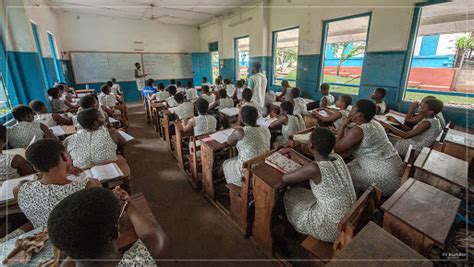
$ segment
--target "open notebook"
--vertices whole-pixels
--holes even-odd
[[[25,157],[25,155],[26,149],[22,148],[15,148],[17,149],[13,149],[3,150],[2,152],[3,154],[12,155],[19,155],[23,157],[24,159]]]
[[[48,128],[52,131],[54,135],[58,136],[62,136],[66,134],[66,133],[62,127],[60,126],[56,126]]]
[[[278,170],[283,173],[287,173],[298,169],[301,168],[302,165],[292,160],[277,152],[276,152],[271,155],[265,159],[265,163]]]
[[[277,120],[277,118],[272,118],[269,117],[265,118],[261,118],[257,119],[257,125],[264,127],[269,127],[273,122]]]
[[[304,143],[306,144],[310,142],[310,139],[312,132],[307,132],[309,133],[301,134],[297,134],[293,136],[293,140],[296,141],[300,141],[298,142]]]
[[[113,124],[114,123],[118,123],[119,121],[117,119],[110,117],[109,118],[109,122]]]
[[[32,181],[35,179],[36,175],[32,175],[28,176],[14,179],[10,179],[5,181],[1,184],[0,191],[0,202],[6,201],[14,198],[13,191],[13,190],[20,182],[25,181]]]
[[[211,134],[209,137],[222,144],[226,143],[228,139],[229,136],[233,133],[234,129],[233,128],[229,128],[231,129],[228,129]]]
[[[222,113],[230,117],[237,116],[239,113],[240,109],[236,107],[232,108],[225,108],[219,111]]]
[[[109,164],[98,166],[96,166],[90,169],[85,171],[77,176],[72,175],[68,176],[68,179],[72,181],[79,180],[87,178],[91,178],[96,179],[100,181],[105,180],[116,178],[124,176],[124,174],[116,163],[109,163]]]

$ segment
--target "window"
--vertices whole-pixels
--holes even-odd
[[[370,15],[363,15],[356,17],[336,20],[324,23],[325,38],[323,46],[323,67],[321,83],[327,83],[331,85],[331,91],[341,93],[358,95],[360,83],[367,40],[370,20]]]
[[[274,77],[273,84],[279,85],[282,80],[288,80],[291,86],[296,86],[297,65],[298,53],[298,47],[299,29],[289,29],[291,30],[278,31],[273,33],[274,43],[273,57]]]
[[[50,47],[53,59],[57,81],[62,82],[64,82],[64,80],[61,63],[57,56],[56,46],[55,43],[54,38],[52,34],[48,32],[48,37],[50,45]]]
[[[219,52],[217,51],[213,52],[211,52],[211,56],[212,72],[212,81],[213,81],[219,76],[220,72],[219,54]]]
[[[473,1],[465,0],[453,0],[455,1],[440,4],[417,7],[415,19],[416,26],[412,34],[409,72],[407,76],[404,100],[412,101],[419,100],[429,95],[434,95],[448,105],[474,108],[474,55],[472,51],[474,47],[474,25],[473,20],[468,20],[466,13],[469,7],[474,7]]]
[[[239,38],[235,39],[235,48],[236,70],[236,79],[247,79],[249,72],[249,58],[250,46],[249,48],[250,38],[248,37],[241,37],[243,38]]]
[[[48,84],[48,80],[46,74],[46,70],[42,56],[42,51],[40,41],[39,39],[37,26],[35,23],[31,23],[32,27],[33,34],[35,43],[37,50],[38,58],[44,83],[45,88],[51,87]]]
[[[5,81],[4,80],[2,73],[0,71],[0,116],[2,116],[6,114],[11,111],[11,105],[8,94]]]

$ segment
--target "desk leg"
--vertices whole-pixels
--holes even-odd
[[[272,225],[272,218],[273,210],[275,206],[276,198],[276,193],[273,188],[272,188],[262,181],[258,176],[253,176],[253,184],[255,208],[255,217],[253,225],[252,235],[255,241],[260,245],[263,250],[269,257],[273,257],[273,243],[271,227]]]
[[[183,148],[182,141],[183,143],[182,137],[182,133],[175,125],[175,133],[176,131],[175,140],[176,154],[178,162],[179,167],[184,170]]]
[[[205,195],[212,199],[214,199],[215,196],[214,191],[213,176],[214,158],[214,151],[207,145],[203,142],[201,144],[201,150],[202,172],[202,180],[203,190]]]

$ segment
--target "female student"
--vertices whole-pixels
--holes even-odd
[[[219,111],[226,108],[232,108],[234,107],[234,103],[233,99],[227,96],[227,93],[225,89],[221,89],[218,93],[219,95],[219,99],[218,99],[211,105],[209,109],[212,109],[217,108]]]
[[[348,118],[350,112],[347,108],[352,104],[352,97],[349,95],[341,95],[336,102],[335,105],[339,110],[335,111],[326,108],[318,109],[318,111],[322,110],[329,114],[328,116],[324,116],[317,112],[308,113],[317,119],[325,124],[334,124],[335,129],[339,129],[344,121]]]
[[[56,87],[59,91],[59,96],[60,98],[68,108],[68,109],[73,111],[77,109],[79,107],[75,104],[73,104],[73,102],[74,94],[69,91],[69,87],[64,83],[60,83],[56,85]]]
[[[298,186],[290,188],[284,195],[284,204],[286,213],[290,222],[298,232],[306,235],[310,235],[322,241],[329,242],[334,242],[338,236],[338,225],[340,221],[349,210],[356,199],[356,195],[349,171],[343,159],[337,154],[331,153],[336,143],[336,139],[334,135],[330,130],[323,128],[316,128],[311,135],[311,143],[310,145],[315,161],[308,163],[304,158],[288,153],[286,149],[279,152],[287,155],[293,160],[304,166],[299,169],[283,175],[282,179],[284,183],[293,184],[299,184],[309,180],[311,190]]]
[[[170,96],[166,99],[167,106],[173,108],[178,106],[178,104],[174,98],[174,97],[177,92],[177,88],[174,86],[170,86],[165,90],[167,90]]]
[[[195,100],[197,97],[197,91],[194,87],[192,82],[190,80],[187,84],[186,95],[186,100],[189,101]]]
[[[8,144],[13,148],[26,148],[30,143],[41,139],[46,138],[56,139],[56,137],[47,126],[41,123],[34,121],[33,111],[30,107],[22,105],[17,105],[12,111],[13,116],[17,122],[15,125],[8,129],[7,133],[8,139]]]
[[[400,186],[400,177],[403,171],[403,163],[396,150],[390,142],[382,125],[373,119],[376,112],[376,106],[371,100],[359,100],[353,107],[347,120],[341,126],[338,131],[337,138],[337,143],[334,149],[337,154],[350,153],[356,158],[348,164],[348,166],[356,190],[364,191],[370,186],[375,183],[377,187],[382,190],[383,195],[389,196],[395,192]],[[353,127],[347,128],[353,122]]]
[[[183,131],[186,132],[193,130],[195,136],[212,133],[216,131],[217,122],[216,118],[212,115],[208,115],[209,105],[208,101],[202,98],[198,98],[196,102],[196,108],[199,115],[192,118],[188,120],[186,124],[177,124],[178,127],[182,127]]]
[[[236,89],[234,85],[232,83],[231,85],[231,80],[229,79],[225,79],[224,82],[224,89],[226,90],[227,94],[228,97],[233,98],[233,97],[235,94]]]
[[[174,98],[178,105],[175,110],[175,113],[180,120],[188,119],[192,117],[194,117],[194,106],[192,102],[185,102],[184,94],[180,93],[176,93],[174,97]]]
[[[262,109],[256,102],[252,101],[253,93],[251,89],[247,88],[243,90],[242,95],[242,101],[241,105],[242,107],[247,106],[251,106],[256,108],[258,113],[258,116],[259,118],[263,116],[263,111]]]
[[[50,98],[50,103],[52,110],[53,113],[61,113],[69,111],[69,109],[68,107],[63,100],[60,99],[60,92],[58,88],[51,88],[47,90],[47,92],[51,99]]]
[[[163,83],[159,83],[157,87],[157,91],[154,98],[158,101],[166,101],[166,99],[170,97],[170,96],[169,92],[165,90],[165,87]]]
[[[112,191],[102,188],[90,188],[76,192],[65,198],[53,209],[47,224],[49,237],[53,245],[67,255],[64,265],[87,266],[156,266],[155,259],[161,258],[168,243],[168,239],[162,228],[156,221],[141,210],[132,201],[128,201],[129,197],[128,193],[118,188]],[[117,240],[119,236],[118,227],[123,212],[125,211],[139,239],[122,254],[117,248]]]
[[[290,136],[305,129],[305,124],[303,118],[299,115],[294,115],[293,111],[294,107],[291,101],[283,101],[280,106],[280,115],[277,120],[270,124],[269,128],[275,128],[281,126],[282,128],[282,136],[278,136],[277,141],[278,145],[285,146],[288,141]]]
[[[376,104],[377,111],[377,115],[382,115],[386,113],[387,109],[386,103],[383,100],[386,94],[386,90],[383,88],[378,88],[376,89],[375,89],[371,97],[374,100]]]
[[[10,179],[18,178],[19,177],[29,175],[35,173],[34,169],[32,167],[22,156],[18,155],[14,155],[6,154],[2,153],[4,148],[7,143],[7,128],[0,124],[0,182]]]
[[[64,142],[68,152],[71,156],[76,167],[83,168],[89,168],[95,165],[111,162],[117,160],[117,150],[122,150],[126,143],[125,139],[114,129],[111,129],[104,127],[105,121],[100,112],[93,108],[84,110],[79,113],[77,118],[79,123],[84,130],[68,137]]]
[[[423,98],[421,102],[416,101],[412,102],[412,103],[405,117],[405,125],[411,128],[412,128],[425,118],[424,117],[424,116],[418,112],[417,112],[422,104],[423,104],[423,102],[429,99],[436,99],[436,97],[432,96],[427,96]],[[443,112],[440,112],[434,116],[440,121],[441,127],[443,130],[446,126],[446,122],[442,113]],[[396,121],[394,118],[392,121]]]
[[[289,100],[293,103],[294,107],[294,113],[295,115],[302,114],[307,112],[307,107],[305,102],[303,98],[300,97],[301,91],[300,89],[295,87],[296,88],[292,88],[290,93],[291,97],[291,100]]]
[[[109,116],[113,116],[115,112],[116,113],[119,114],[120,112],[120,106],[122,103],[121,101],[117,99],[114,95],[110,94],[111,90],[111,88],[106,84],[104,84],[101,88],[101,92],[98,98],[100,106]]]
[[[282,90],[279,96],[278,97],[279,101],[289,101],[292,99],[291,95],[291,91],[292,89],[287,80],[284,80],[281,82]]]
[[[443,102],[437,99],[427,99],[422,103],[419,115],[423,115],[423,120],[421,121],[412,129],[400,123],[397,125],[402,129],[401,130],[391,125],[381,122],[384,127],[392,132],[403,139],[393,139],[394,146],[402,157],[405,156],[410,145],[412,145],[418,154],[425,147],[430,147],[436,140],[436,139],[442,130],[440,122],[435,116],[443,109]]]
[[[270,141],[271,135],[269,129],[266,127],[261,127],[257,125],[258,113],[257,109],[252,106],[243,106],[240,111],[240,117],[245,127],[236,129],[234,131],[228,138],[227,143],[232,146],[235,145],[238,151],[238,156],[224,161],[222,168],[226,182],[240,186],[242,185],[243,169],[243,163],[261,154],[268,152],[270,149]]]
[[[242,99],[242,93],[245,88],[245,80],[239,80],[238,82],[237,80],[235,94],[233,97],[235,99],[239,101],[239,103]]]
[[[202,92],[201,97],[209,102],[209,104],[210,104],[214,103],[215,99],[215,95],[212,94],[211,95],[209,86],[205,85],[201,87]]]
[[[107,113],[102,109],[100,108],[98,100],[96,96],[92,94],[90,94],[84,96],[80,98],[79,103],[80,107],[78,113],[84,110],[91,108],[95,109],[100,112],[105,119],[106,124],[108,125],[109,123],[109,117]],[[77,114],[72,117],[73,124],[78,130],[83,128],[79,125],[77,118]]]
[[[320,92],[322,96],[320,100],[319,107],[322,108],[326,108],[330,106],[334,103],[335,99],[333,95],[330,94],[330,85],[326,83],[322,83],[320,87]]]
[[[110,87],[111,91],[111,93],[109,93],[117,98],[115,99],[117,99],[123,102],[123,96],[118,92],[117,91],[117,90],[113,82],[108,80],[106,84]]]
[[[62,199],[71,194],[87,187],[101,187],[101,184],[97,180],[87,179],[75,181],[68,180],[67,176],[71,173],[77,174],[79,170],[73,168],[71,158],[62,144],[58,140],[45,139],[32,144],[26,151],[26,158],[34,167],[40,173],[35,181],[28,181],[17,186],[14,190],[14,194],[21,210],[33,225],[36,228],[46,226],[48,217],[51,211]]]
[[[48,127],[53,127],[59,125],[71,125],[73,124],[72,119],[65,117],[62,116],[57,113],[49,113],[48,114],[46,105],[42,102],[38,100],[34,100],[30,102],[29,107],[35,112],[34,121],[39,122],[47,126]]]
[[[111,81],[112,82],[111,91],[114,95],[117,95],[122,96],[123,94],[121,90],[120,85],[117,83],[116,78],[112,78]]]

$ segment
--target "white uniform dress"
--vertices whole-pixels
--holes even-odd
[[[138,91],[141,91],[144,86],[145,86],[145,77],[139,77],[141,78],[136,78],[136,82]],[[139,69],[135,69],[135,70],[139,76],[140,76],[144,74],[143,69],[137,70]]]
[[[263,109],[265,105],[265,94],[268,81],[265,75],[261,73],[257,73],[249,78],[249,88],[252,89],[253,94],[252,97],[252,101],[254,101],[257,105]]]
[[[401,156],[405,156],[408,151],[409,146],[412,145],[416,152],[420,153],[423,147],[431,147],[438,137],[442,130],[440,121],[436,118],[431,118],[429,119],[424,119],[417,124],[414,129],[418,127],[422,122],[427,121],[431,124],[430,128],[418,135],[408,139],[394,139],[394,146],[398,152]]]
[[[36,114],[34,117],[34,121],[39,122],[47,126],[48,128],[51,127],[57,126],[57,124],[55,120],[54,120],[52,116],[54,114],[50,113],[43,113],[41,114]]]
[[[233,108],[234,106],[234,102],[232,98],[227,97],[223,99],[219,99],[219,106],[217,108],[219,111],[226,108]]]
[[[20,176],[17,171],[17,170],[11,167],[11,164],[13,160],[16,155],[13,155],[0,153],[0,182],[2,182],[9,179],[19,178]]]
[[[107,128],[103,127],[95,131],[80,131],[66,139],[67,145],[67,150],[73,161],[73,165],[80,168],[88,168],[97,165],[117,160],[117,145],[112,138]]]
[[[35,142],[44,138],[44,133],[41,127],[41,123],[37,122],[31,122],[21,121],[16,124],[10,128],[9,127],[7,132],[8,142],[12,149],[13,148],[25,148],[25,150],[34,138]]]
[[[115,107],[116,103],[116,99],[115,95],[109,94],[108,95],[103,93],[101,93],[98,97],[100,106],[110,107],[109,108]]]
[[[224,161],[223,166],[226,182],[234,184],[240,186],[242,185],[243,169],[243,163],[257,156],[265,153],[270,150],[270,141],[271,135],[269,129],[266,127],[256,127],[246,126],[242,128],[244,132],[244,136],[241,140],[237,142],[236,147],[238,151],[238,156]]]
[[[302,114],[306,112],[307,112],[307,106],[303,98],[299,97],[294,99],[294,109],[293,114],[298,115],[298,114]]]
[[[322,107],[323,101],[323,99],[327,99],[327,106],[333,105],[335,101],[335,97],[333,95],[329,94],[327,96],[323,96],[320,100],[319,106]]]
[[[177,107],[178,105],[178,104],[174,98],[174,96],[171,96],[166,99],[166,104],[167,102],[168,107]]]
[[[337,120],[333,123],[335,128],[338,129],[340,128],[342,124],[348,117],[350,113],[350,111],[346,109],[342,109],[337,112],[340,112],[342,116]]]
[[[186,119],[190,118],[194,116],[194,107],[193,103],[189,102],[185,102],[181,104],[176,108],[175,113],[179,119]]]
[[[305,125],[304,120],[300,115],[287,115],[288,121],[286,125],[282,125],[282,136],[278,136],[277,141],[281,146],[286,146],[288,142],[290,136],[294,134],[304,130],[305,129]]]
[[[376,103],[376,106],[380,108],[380,113],[379,111],[378,115],[382,115],[386,113],[386,111],[387,107],[385,102],[383,101],[380,103]]]
[[[236,90],[235,86],[231,84],[227,84],[229,85],[225,85],[225,87],[227,94],[228,97],[232,97],[234,94]]]
[[[186,97],[187,101],[191,101],[197,98],[197,90],[194,88],[188,88],[186,91]]]
[[[205,94],[202,94],[201,97],[202,98],[206,100],[210,104],[214,103],[215,99],[215,96],[213,94],[209,95]]]
[[[251,102],[247,102],[242,105],[242,107],[247,106],[252,106],[256,108],[258,112],[258,116],[259,118],[263,117],[263,113],[264,113],[263,109],[255,102],[252,100]]]
[[[361,143],[353,152],[355,159],[348,164],[348,167],[353,180],[354,185],[357,190],[364,191],[374,183],[382,191],[383,195],[388,196],[394,193],[400,186],[400,178],[403,172],[404,166],[402,161],[397,151],[389,140],[383,127],[377,121],[373,120],[370,122],[356,126],[363,130],[363,138]]]
[[[290,222],[299,233],[310,235],[320,240],[327,242],[334,242],[338,236],[338,225],[340,221],[349,210],[356,200],[356,195],[349,171],[343,159],[338,154],[329,155],[335,160],[330,161],[312,162],[319,167],[321,175],[321,180],[319,184],[310,179],[310,184],[311,190],[299,186],[289,189],[284,196],[284,204],[287,216]]]

